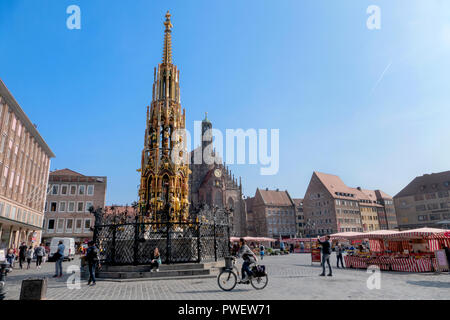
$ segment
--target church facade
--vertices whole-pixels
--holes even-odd
[[[230,217],[231,231],[232,236],[247,236],[246,209],[246,205],[243,199],[241,178],[237,179],[222,161],[213,148],[212,129],[212,123],[206,116],[202,123],[202,130],[201,145],[193,150],[190,154],[189,199],[190,204],[195,207],[203,204],[223,208],[231,208],[232,212]]]

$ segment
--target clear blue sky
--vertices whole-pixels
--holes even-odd
[[[301,0],[155,1],[144,0],[122,1],[94,0],[0,0],[0,76],[33,122],[56,155],[51,170],[69,168],[87,175],[106,175],[109,179],[107,203],[130,203],[137,198],[138,173],[144,133],[146,106],[150,103],[154,67],[161,61],[164,13],[169,9],[172,13],[174,62],[181,69],[182,105],[187,110],[187,128],[192,129],[194,120],[201,120],[207,110],[215,128],[280,128],[280,170],[276,176],[260,176],[258,166],[233,166],[233,172],[243,177],[244,194],[253,195],[257,187],[287,189],[293,197],[303,197],[313,170],[337,174],[350,186],[382,189],[394,196],[414,177],[421,174],[449,170],[450,158],[450,1],[399,0],[395,1],[371,0]],[[72,4],[80,5],[82,15],[82,30],[66,29],[66,8]],[[373,3],[381,7],[381,30],[368,30],[366,8]]]

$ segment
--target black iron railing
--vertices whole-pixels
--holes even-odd
[[[155,248],[159,249],[162,262],[166,264],[214,261],[229,255],[229,244],[230,228],[228,224],[213,222],[141,222],[136,217],[136,221],[132,222],[98,225],[94,227],[94,240],[99,249],[101,262],[108,265],[134,265],[149,264],[153,257],[153,252]]]

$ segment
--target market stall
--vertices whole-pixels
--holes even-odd
[[[285,240],[283,241],[287,243],[295,245],[294,246],[294,253],[310,253],[311,249],[315,247],[317,243],[317,239],[313,238],[294,238]]]
[[[365,269],[369,266],[374,265],[379,266],[381,270],[387,270],[407,272],[429,272],[437,270],[437,262],[435,256],[435,251],[450,245],[450,238],[447,230],[428,228],[423,228],[399,232],[395,231],[382,230],[366,233],[345,236],[347,241],[364,240],[369,243],[368,248],[359,248],[344,257],[345,262],[347,267]],[[341,235],[335,238],[333,234],[331,239],[338,238],[343,239]]]

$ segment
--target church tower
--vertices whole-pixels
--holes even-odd
[[[145,139],[141,162],[141,179],[139,193],[141,212],[153,221],[161,221],[169,218],[171,222],[180,221],[187,221],[189,211],[188,190],[189,168],[187,161],[181,162],[172,160],[188,157],[183,135],[173,135],[177,130],[185,129],[185,110],[181,111],[180,89],[179,82],[179,72],[177,68],[172,62],[172,29],[171,16],[168,11],[166,15],[163,54],[163,60],[154,71],[153,95],[151,105],[147,110]],[[163,218],[163,214],[169,215]]]

